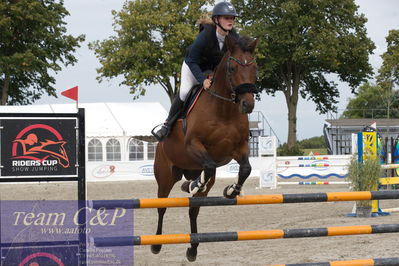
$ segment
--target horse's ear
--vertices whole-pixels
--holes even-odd
[[[235,42],[228,34],[225,39],[225,44],[227,48],[228,51],[233,52],[235,46]]]
[[[258,39],[257,39],[253,41],[251,41],[253,42],[249,44],[249,48],[251,53],[253,54],[255,50],[257,45],[258,45]]]

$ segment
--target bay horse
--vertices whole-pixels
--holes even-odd
[[[254,107],[254,95],[257,91],[255,87],[257,67],[254,58],[254,52],[258,41],[245,37],[240,37],[237,41],[227,36],[225,40],[227,51],[215,71],[211,87],[201,93],[186,120],[186,125],[184,131],[182,119],[177,121],[168,137],[157,145],[154,166],[154,173],[158,186],[158,198],[167,198],[175,183],[182,179],[183,174],[188,181],[183,183],[182,190],[190,193],[195,197],[206,197],[215,181],[216,168],[227,164],[233,159],[237,161],[239,165],[238,182],[225,188],[223,193],[226,198],[233,198],[240,194],[241,188],[252,170],[249,161],[249,149],[248,145],[249,131],[248,113],[251,113]],[[199,211],[199,207],[189,207],[191,233],[197,233],[197,218]],[[189,261],[196,261],[198,243],[192,243],[191,248],[187,249],[186,255]],[[158,208],[158,225],[156,235],[162,234],[163,217],[167,208]],[[151,249],[154,254],[160,253],[161,245],[152,245]]]

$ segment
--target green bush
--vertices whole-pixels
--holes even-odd
[[[299,144],[302,149],[316,149],[327,148],[327,146],[325,142],[324,136],[317,136],[319,137],[314,137],[306,139],[304,139],[298,142],[298,146]]]
[[[285,143],[279,146],[277,150],[277,155],[280,156],[301,156],[305,155],[305,151],[304,150],[316,151],[320,150],[320,149],[324,151],[327,147],[323,136],[317,136],[319,137],[314,137],[302,140],[297,142],[295,146],[293,148],[289,149],[287,143]],[[327,153],[326,151],[323,153]]]
[[[348,175],[347,180],[351,182],[352,190],[355,191],[369,191],[376,190],[378,187],[379,178],[381,177],[382,173],[382,169],[379,160],[375,159],[365,159],[362,164],[358,162],[356,153],[351,159],[350,163],[348,167]],[[359,206],[371,206],[371,201],[358,201],[357,204]]]
[[[280,145],[277,150],[277,155],[280,156],[303,156],[304,154],[303,150],[300,147],[300,145],[296,144],[293,148],[289,149],[287,143],[283,143],[285,144]]]

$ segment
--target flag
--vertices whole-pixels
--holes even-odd
[[[61,91],[61,95],[62,95],[71,99],[72,99],[76,101],[78,101],[78,86],[76,86],[74,87],[69,89],[62,92]]]

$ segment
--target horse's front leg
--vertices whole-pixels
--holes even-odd
[[[251,172],[251,166],[249,162],[248,155],[244,155],[238,162],[239,166],[238,182],[228,186],[225,188],[223,193],[226,198],[234,198],[239,195],[240,195],[242,187]]]
[[[191,181],[184,182],[181,187],[182,190],[189,193],[193,195],[199,192],[202,192],[206,190],[206,186],[211,177],[215,177],[216,169],[217,164],[210,156],[204,146],[200,141],[196,140],[191,140],[186,146],[187,150],[193,158],[195,158],[202,167],[204,171],[202,175],[195,180],[190,182]]]

